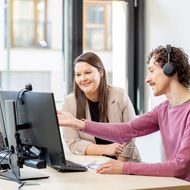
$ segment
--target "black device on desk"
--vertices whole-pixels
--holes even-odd
[[[53,93],[47,92],[35,92],[29,91],[25,92],[21,95],[19,92],[15,91],[0,91],[0,98],[4,114],[5,112],[5,104],[6,100],[12,100],[12,104],[15,106],[16,118],[16,140],[17,148],[18,162],[21,168],[23,164],[33,167],[39,168],[44,166],[43,159],[47,165],[51,167],[60,171],[74,171],[72,172],[81,171],[85,171],[88,169],[79,164],[66,160],[62,143],[58,121]],[[22,100],[19,99],[22,98]],[[36,165],[39,164],[39,166]]]

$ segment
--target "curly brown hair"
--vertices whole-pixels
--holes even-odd
[[[189,88],[190,84],[190,65],[188,61],[188,56],[184,51],[182,48],[172,47],[171,46],[170,61],[175,63],[176,65],[178,78],[179,82],[187,88]],[[151,58],[154,56],[156,62],[158,62],[161,66],[162,68],[168,61],[168,54],[166,48],[167,47],[160,46],[156,48],[149,54],[147,63],[149,63]]]

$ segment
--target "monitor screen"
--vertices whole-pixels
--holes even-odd
[[[57,117],[56,110],[53,93],[37,92],[29,92],[25,93],[23,98],[24,102],[23,104],[19,101],[18,94],[20,92],[12,91],[1,91],[0,96],[3,110],[5,110],[5,100],[14,100],[15,102],[17,129],[20,135],[21,143],[28,154],[25,156],[37,157],[41,159],[45,159],[47,164],[51,166],[62,165],[66,164],[66,162],[62,144],[58,122]]]

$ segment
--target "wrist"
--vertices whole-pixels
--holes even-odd
[[[76,123],[76,128],[80,129],[78,130],[83,130],[85,127],[85,120],[83,119],[81,120],[77,120]]]
[[[103,155],[105,156],[110,155],[109,152],[109,147],[106,145],[101,145],[102,149],[102,155]]]

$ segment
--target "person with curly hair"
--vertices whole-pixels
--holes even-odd
[[[59,124],[64,127],[66,126],[72,127],[86,133],[102,138],[120,143],[127,142],[132,138],[143,136],[159,131],[162,138],[165,155],[165,160],[157,163],[149,163],[121,162],[117,160],[113,161],[109,161],[99,166],[97,172],[102,174],[107,173],[130,174],[156,176],[167,176],[174,177],[190,181],[190,93],[189,89],[190,83],[190,67],[187,54],[182,49],[168,45],[167,47],[160,46],[151,52],[148,58],[146,83],[150,85],[155,96],[165,95],[167,99],[158,105],[152,110],[126,123],[98,123],[85,120],[86,121],[78,120],[66,112],[58,112]]]

